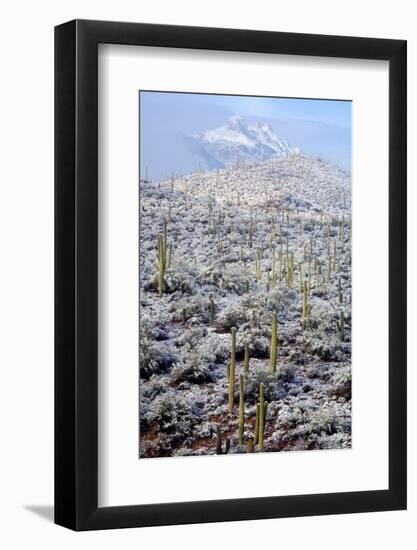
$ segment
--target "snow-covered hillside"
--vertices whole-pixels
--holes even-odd
[[[236,167],[200,172],[155,183],[142,182],[140,189],[140,457],[344,448],[351,446],[351,197],[350,174],[317,158],[287,152],[260,162],[241,163]]]
[[[276,135],[269,124],[262,124],[258,123],[246,124],[242,117],[236,115],[229,118],[225,125],[215,129],[208,130],[201,134],[188,136],[188,143],[193,152],[201,157],[203,163],[207,168],[220,167],[230,167],[241,161],[260,161],[265,159],[295,152],[284,139]]]

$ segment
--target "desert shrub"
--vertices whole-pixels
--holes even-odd
[[[171,434],[173,433],[181,439],[191,435],[195,419],[192,414],[191,405],[184,399],[172,391],[159,395],[152,401],[148,403],[141,415],[141,426],[144,424],[149,426],[155,423],[158,425],[160,432]]]
[[[269,311],[275,311],[281,314],[286,312],[290,308],[294,305],[299,306],[299,300],[296,290],[288,288],[284,286],[280,286],[274,288],[269,294],[266,302],[266,306]]]
[[[317,298],[312,298],[310,301],[311,310],[309,316],[309,320],[312,328],[333,326],[337,318],[337,311],[332,307],[330,303],[324,300]]]
[[[296,407],[289,407],[288,405],[284,405],[281,409],[279,413],[278,419],[278,423],[279,427],[288,428],[293,428],[302,423],[304,418],[303,413],[300,408]]]
[[[333,394],[339,397],[343,397],[350,401],[351,397],[351,391],[352,379],[351,366],[342,369],[334,378],[334,387]]]
[[[249,313],[242,303],[243,302],[238,302],[227,307],[223,309],[218,317],[217,321],[217,325],[224,329],[229,330],[233,327],[237,328],[247,321]]]
[[[199,346],[203,340],[207,335],[207,329],[204,327],[196,327],[185,331],[181,336],[177,338],[176,343],[178,347],[189,346],[187,347],[194,348]]]
[[[279,376],[269,373],[269,371],[261,370],[256,370],[256,367],[252,369],[251,374],[245,383],[245,400],[248,404],[255,405],[259,399],[259,387],[260,383],[264,383],[265,399],[271,403],[279,400],[285,398],[287,392],[285,390],[282,386],[279,380]]]
[[[210,353],[214,355],[216,363],[223,363],[230,358],[230,342],[225,340],[224,338],[220,338],[215,335],[209,335],[205,340],[204,345],[208,347],[210,351]]]
[[[249,279],[248,275],[246,271],[241,265],[240,263],[235,264],[229,263],[226,268],[223,275],[223,290],[234,293],[240,295],[245,294],[247,282]]]
[[[171,438],[163,434],[158,434],[158,437],[155,439],[141,439],[140,446],[140,458],[163,457],[168,457],[173,456],[174,452],[172,448],[171,442]]]
[[[198,282],[203,285],[213,285],[217,287],[223,292],[230,292],[239,295],[243,295],[246,290],[246,285],[250,278],[244,268],[237,262],[238,258],[237,253],[230,253],[223,256],[222,259],[215,262],[208,268],[204,269],[198,276]]]
[[[245,342],[248,342],[249,346],[249,353],[251,357],[260,358],[264,358],[269,357],[270,347],[270,330],[267,324],[259,324],[255,321],[249,322],[242,325],[239,330],[237,336],[237,349],[240,354],[243,352]]]
[[[197,324],[202,323],[207,323],[209,320],[208,298],[204,298],[200,295],[193,295],[191,296],[187,296],[180,299],[171,305],[170,310],[173,314],[174,320],[180,321],[183,320],[184,313],[186,320],[194,319]]]
[[[175,269],[170,269],[166,271],[164,278],[164,292],[169,293],[173,293],[179,291],[185,294],[192,294],[193,290],[193,280],[191,275],[187,272]]]
[[[153,399],[165,391],[166,385],[162,379],[158,376],[152,375],[147,382],[143,382],[140,387],[141,399]]]
[[[171,377],[174,382],[187,382],[197,384],[212,382],[214,378],[212,366],[215,362],[216,358],[214,354],[203,344],[197,347],[188,343],[184,345],[181,349],[180,359],[175,365],[171,372]]]
[[[266,295],[258,294],[245,294],[239,301],[223,309],[218,318],[218,325],[225,329],[229,329],[233,326],[237,328],[244,323],[249,322],[257,326],[270,326],[272,317],[271,311],[275,310],[275,307],[267,308],[268,298]]]
[[[279,369],[279,373],[278,375],[281,382],[289,383],[293,382],[296,378],[296,374],[297,370],[295,366],[293,365],[284,365]]]
[[[344,355],[348,352],[350,348],[348,343],[339,341],[341,340],[333,334],[326,334],[318,330],[312,332],[305,336],[301,343],[305,352],[308,352],[327,362],[331,361],[335,361],[339,362],[343,360]]]
[[[154,374],[168,371],[176,361],[177,357],[173,348],[169,344],[158,342],[155,339],[156,332],[147,320],[141,321],[140,330],[139,355],[140,375],[142,379],[148,379]]]
[[[310,433],[316,433],[318,434],[323,433],[332,434],[337,432],[340,427],[340,422],[333,407],[322,407],[314,412],[309,416],[308,423],[307,431]]]

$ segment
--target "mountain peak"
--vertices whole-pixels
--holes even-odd
[[[253,162],[264,160],[270,157],[283,155],[294,152],[285,139],[276,135],[270,124],[255,122],[248,125],[240,115],[234,115],[227,119],[226,124],[217,128],[208,130],[203,133],[189,137],[193,152],[204,159],[204,163],[208,168],[233,166],[236,162],[242,160]]]
[[[244,123],[244,119],[241,116],[237,115],[232,115],[227,121],[227,127],[232,130],[244,132],[246,128]]]

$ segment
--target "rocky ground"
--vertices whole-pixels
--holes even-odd
[[[255,164],[173,178],[160,182],[140,182],[140,457],[151,457],[248,452],[347,448],[351,446],[351,195],[350,174],[316,158],[295,153]],[[267,404],[262,441],[254,439],[256,428],[256,405],[261,401],[260,388],[262,383]],[[270,364],[272,323],[275,315],[277,320],[276,371],[272,372]],[[229,401],[229,376],[232,353],[232,332],[236,331],[235,371],[232,384],[232,410]],[[243,440],[239,441],[239,385],[241,373],[244,377],[243,406]],[[161,280],[158,261],[158,243],[166,256]],[[245,343],[249,354],[249,372],[243,373]]]

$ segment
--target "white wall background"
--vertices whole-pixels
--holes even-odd
[[[403,38],[408,40],[409,149],[409,279],[412,283],[417,278],[416,205],[416,151],[417,43],[414,3],[406,0],[388,1],[335,2],[331,0],[284,2],[274,1],[215,0],[205,3],[182,0],[156,0],[146,3],[124,0],[39,0],[35,2],[15,0],[3,6],[1,32],[0,137],[1,141],[0,196],[0,369],[0,545],[8,550],[28,547],[50,549],[89,548],[93,545],[103,549],[148,547],[177,549],[237,546],[244,548],[264,547],[339,549],[361,548],[369,541],[379,549],[414,547],[416,541],[417,501],[416,359],[415,338],[417,322],[413,312],[417,306],[416,284],[410,284],[409,292],[409,511],[401,512],[155,528],[75,534],[52,524],[53,474],[53,110],[53,26],[70,19],[80,18],[261,29],[299,32]]]

